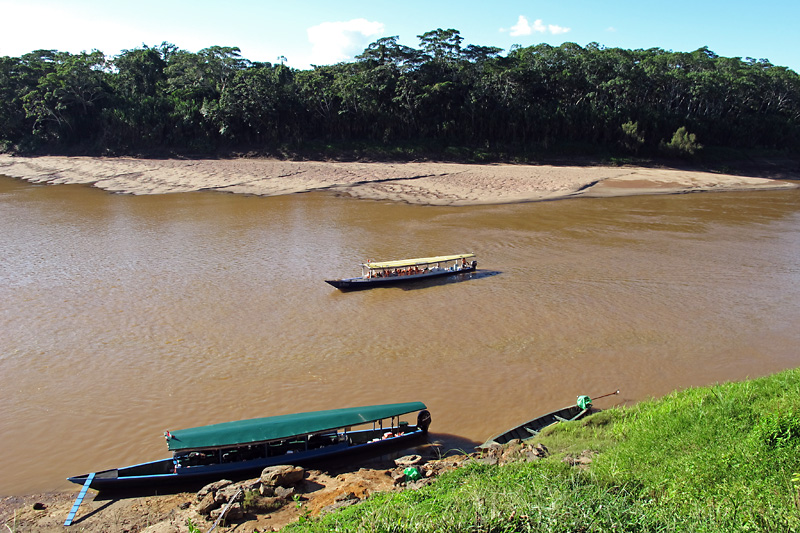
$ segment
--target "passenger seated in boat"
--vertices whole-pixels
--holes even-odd
[[[316,449],[324,447],[333,444],[329,435],[322,436],[320,435],[311,435],[308,440],[308,449]]]

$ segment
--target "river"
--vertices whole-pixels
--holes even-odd
[[[69,488],[66,476],[167,457],[163,431],[225,421],[319,409],[421,400],[432,410],[432,435],[447,447],[467,448],[517,423],[573,402],[578,394],[599,395],[621,389],[621,396],[598,401],[598,407],[632,403],[682,388],[766,375],[798,364],[800,353],[800,190],[568,200],[480,207],[431,207],[342,198],[320,193],[265,198],[209,192],[152,196],[115,195],[82,185],[42,186],[0,176],[0,450],[0,496]],[[474,277],[342,294],[323,279],[357,275],[359,262],[456,253],[476,252],[479,271]]]

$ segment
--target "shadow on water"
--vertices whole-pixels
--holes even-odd
[[[455,455],[462,455],[471,453],[475,451],[476,446],[482,443],[464,437],[459,435],[440,433],[429,433],[428,439],[429,443],[424,448],[427,455],[419,454],[424,456],[445,457]]]
[[[347,472],[354,472],[361,468],[380,469],[390,470],[396,468],[395,460],[408,455],[419,455],[426,461],[433,461],[446,457],[469,454],[476,451],[475,448],[482,443],[457,435],[441,433],[429,433],[425,441],[413,446],[358,461],[333,463],[328,461],[321,469],[332,475],[336,475]]]
[[[417,290],[438,286],[459,283],[486,278],[502,274],[502,271],[486,270],[477,270],[473,272],[423,280],[411,282],[396,286],[401,288],[406,291]]]

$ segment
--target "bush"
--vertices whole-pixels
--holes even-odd
[[[689,133],[685,127],[680,127],[673,135],[671,141],[668,143],[661,142],[660,147],[663,151],[671,155],[682,157],[693,156],[704,147],[696,141],[696,134]]]
[[[622,145],[629,151],[636,153],[645,141],[644,136],[639,130],[639,126],[638,122],[632,122],[630,121],[622,124],[621,128],[623,133],[623,137],[621,141]]]

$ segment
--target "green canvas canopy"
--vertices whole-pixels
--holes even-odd
[[[367,268],[372,269],[400,268],[405,267],[437,263],[451,261],[455,261],[468,258],[475,257],[475,253],[464,253],[466,254],[461,254],[442,256],[437,256],[424,258],[408,259],[392,261],[378,262],[371,262],[361,265]]]
[[[249,444],[298,436],[367,423],[426,409],[425,403],[420,402],[403,403],[368,406],[292,414],[222,423],[212,425],[167,432],[168,450],[173,451],[213,448]]]

